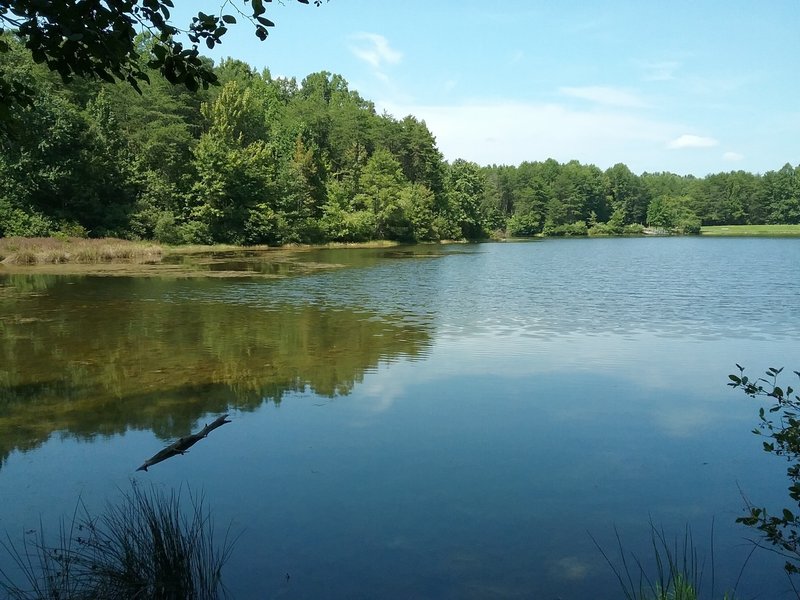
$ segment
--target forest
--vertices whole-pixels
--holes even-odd
[[[363,98],[338,74],[315,72],[302,79],[273,77],[268,70],[259,72],[240,60],[227,59],[216,65],[205,59],[220,84],[194,90],[169,83],[154,70],[139,93],[129,84],[77,78],[68,83],[32,58],[29,52],[11,36],[3,36],[10,49],[0,54],[0,73],[10,86],[24,86],[35,91],[28,106],[12,104],[0,123],[0,236],[81,236],[155,240],[164,244],[214,243],[282,245],[292,243],[357,242],[382,239],[408,242],[541,235],[615,235],[640,233],[647,227],[666,233],[698,233],[702,225],[800,224],[800,166],[787,165],[762,174],[735,171],[698,177],[663,172],[635,174],[621,162],[604,171],[594,165],[548,159],[515,165],[480,165],[463,160],[445,161],[427,124],[413,116],[379,115],[373,103]],[[141,57],[158,50],[152,39],[143,34],[137,41]]]

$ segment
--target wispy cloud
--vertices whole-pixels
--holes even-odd
[[[741,153],[729,151],[722,154],[722,158],[726,161],[733,162],[743,161],[744,157]]]
[[[353,42],[350,46],[351,52],[357,57],[370,65],[377,70],[381,70],[386,65],[396,64],[400,62],[403,57],[402,53],[390,47],[388,39],[379,34],[371,33],[359,33],[350,36],[350,40]]]
[[[631,108],[645,106],[645,102],[635,94],[623,89],[605,86],[586,86],[582,87],[563,87],[559,88],[559,92],[563,95],[581,99],[600,104],[611,106]]]
[[[448,79],[443,83],[442,87],[444,92],[448,93],[454,90],[458,85],[458,81],[454,79]]]
[[[715,139],[710,137],[706,137],[688,134],[684,134],[668,142],[667,148],[672,149],[699,148],[705,148],[717,146],[719,142]]]
[[[641,62],[639,64],[643,71],[642,79],[645,81],[668,81],[676,79],[675,73],[680,68],[681,64],[676,61],[662,61],[658,62]]]

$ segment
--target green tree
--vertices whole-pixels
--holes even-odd
[[[741,172],[711,174],[699,181],[695,187],[694,202],[694,210],[701,219],[703,223],[711,225],[730,224],[743,224],[746,220],[746,208],[748,199],[755,193],[752,178]]]
[[[404,178],[400,164],[388,150],[379,149],[370,158],[365,167],[360,180],[360,193],[353,198],[353,207],[358,210],[368,210],[373,213],[375,226],[374,239],[384,239],[407,240],[413,238],[411,222],[405,213],[401,198],[403,187],[408,183]]]
[[[194,151],[198,179],[193,189],[194,203],[190,215],[191,225],[187,235],[191,241],[237,243],[281,243],[284,232],[284,223],[274,185],[275,176],[272,149],[264,138],[263,108],[249,89],[242,89],[239,83],[232,81],[226,85],[213,103],[205,106],[204,112],[210,124],[208,131],[202,135]]]
[[[374,234],[376,226],[374,213],[367,208],[355,209],[351,206],[351,197],[348,192],[347,186],[335,178],[331,178],[326,183],[327,199],[323,208],[323,215],[321,221],[321,228],[326,238],[334,241],[355,242],[369,240]]]
[[[764,192],[764,198],[767,209],[767,219],[769,223],[780,224],[793,224],[800,223],[800,165],[797,170],[787,163],[779,170],[766,173],[763,178]]]
[[[19,44],[12,43],[13,48],[5,54],[0,54],[0,66],[37,93],[30,106],[14,112],[6,124],[13,133],[0,134],[0,211],[1,217],[0,232],[4,235],[48,235],[65,228],[74,233],[89,232],[94,235],[123,234],[134,196],[127,148],[117,134],[118,121],[109,97],[105,94],[95,94],[84,107],[73,103],[60,85],[35,65]]]
[[[646,188],[642,183],[639,177],[632,173],[626,165],[619,163],[604,172],[608,182],[608,195],[612,211],[622,211],[623,224],[644,223],[650,198]]]
[[[66,82],[75,76],[97,78],[112,82],[116,80],[126,81],[136,89],[140,89],[139,82],[149,82],[148,67],[158,70],[169,82],[185,84],[191,90],[217,82],[217,76],[206,62],[201,59],[198,46],[202,41],[209,49],[221,43],[229,25],[237,22],[235,15],[198,13],[183,30],[170,22],[171,0],[78,0],[71,2],[43,2],[36,0],[7,0],[0,3],[0,35],[7,29],[23,40],[35,61],[58,73]],[[29,106],[33,100],[33,88],[17,84],[0,71],[0,119],[7,118],[10,107],[17,102]],[[264,16],[266,11],[263,0],[244,0],[246,16],[253,26],[256,36],[263,40],[274,23]],[[155,41],[150,56],[142,56],[135,37],[140,29],[151,32]],[[192,45],[187,48],[174,37],[181,32],[186,33]],[[9,41],[0,38],[0,54],[9,51]],[[310,0],[297,0],[305,5]],[[320,5],[322,0],[315,0],[314,4]]]
[[[457,237],[469,239],[480,239],[486,237],[487,233],[485,216],[482,211],[482,201],[485,195],[486,183],[484,174],[476,163],[466,161],[458,158],[447,170],[445,181],[446,206],[441,217],[452,226],[448,233],[455,233]],[[444,223],[438,225],[443,228]]]
[[[411,183],[403,188],[400,197],[400,205],[405,216],[410,223],[411,228],[408,238],[417,241],[430,241],[439,239],[439,234],[435,226],[435,214],[436,201],[435,194],[427,187],[418,183]]]
[[[676,197],[672,196],[660,196],[652,199],[647,212],[647,223],[652,227],[676,233],[695,234],[700,232],[700,220],[691,208],[692,200],[689,196]]]
[[[605,183],[602,171],[593,165],[582,165],[577,161],[573,160],[563,166],[559,171],[557,176],[551,185],[553,193],[548,202],[546,220],[554,226],[569,224],[579,221],[587,221],[592,211],[596,214],[598,220],[604,221],[608,218],[609,212],[605,191]]]

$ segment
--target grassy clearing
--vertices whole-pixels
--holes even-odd
[[[9,237],[0,239],[0,263],[15,265],[31,265],[73,263],[135,262],[139,263],[158,262],[164,253],[162,246],[149,242],[135,242],[113,238],[89,239],[72,237],[58,238],[54,237],[38,238]]]
[[[800,236],[800,225],[730,225],[728,226],[703,226],[701,229],[701,235],[710,236]]]
[[[69,523],[63,522],[55,545],[49,544],[41,527],[34,541],[26,539],[20,548],[9,539],[0,545],[9,554],[21,575],[22,582],[0,569],[0,589],[13,599],[43,598],[54,599],[131,599],[135,598],[164,599],[190,598],[200,600],[218,598],[222,592],[221,571],[231,552],[232,544],[227,538],[220,547],[214,543],[212,520],[198,497],[191,497],[191,511],[185,512],[181,507],[180,494],[163,492],[153,488],[145,492],[134,484],[132,490],[124,494],[121,502],[109,506],[104,514],[99,517],[75,514]]]

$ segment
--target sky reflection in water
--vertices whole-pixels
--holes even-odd
[[[676,536],[690,523],[701,551],[708,551],[710,520],[715,519],[718,587],[732,586],[748,550],[742,529],[732,523],[743,507],[737,486],[760,503],[783,498],[785,465],[761,452],[753,435],[757,406],[727,389],[724,382],[736,361],[758,371],[767,366],[796,367],[800,250],[794,240],[643,239],[639,240],[575,240],[387,250],[329,250],[308,254],[307,260],[339,263],[347,267],[279,280],[192,281],[53,278],[39,289],[9,279],[1,289],[3,341],[0,490],[7,499],[0,525],[13,532],[70,513],[79,494],[92,506],[99,507],[130,479],[203,490],[217,520],[243,532],[226,574],[231,591],[239,597],[595,597],[598,589],[617,594],[613,577],[586,532],[613,550],[615,525],[629,549],[647,555],[648,518]],[[168,440],[195,427],[205,416],[231,407],[233,422],[187,453],[134,476],[133,469]],[[758,555],[748,566],[740,591],[773,599],[787,586],[769,556]],[[750,275],[767,263],[775,280],[790,283],[768,293]]]

